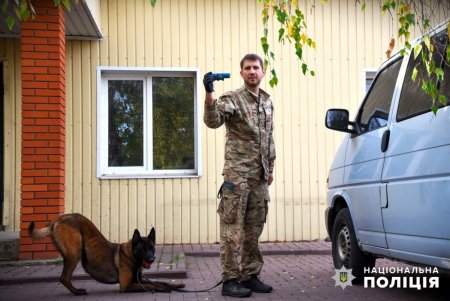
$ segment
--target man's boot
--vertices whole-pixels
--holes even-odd
[[[249,297],[252,293],[252,291],[242,286],[237,279],[233,279],[223,283],[222,288],[221,294],[224,296],[238,297],[242,298],[245,297]]]
[[[253,292],[262,293],[268,293],[272,291],[272,287],[270,285],[264,284],[261,280],[260,281],[256,275],[252,275],[250,279],[242,282],[241,283],[245,288],[249,289]]]

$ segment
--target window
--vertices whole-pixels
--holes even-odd
[[[363,89],[363,93],[366,94],[369,90],[371,85],[375,78],[377,71],[376,69],[364,69],[363,72],[364,85]]]
[[[448,63],[446,64],[444,64],[444,79],[440,86],[440,90],[439,88],[440,94],[441,94],[445,96],[447,100],[447,106],[450,105],[450,67]]]
[[[363,133],[374,130],[387,125],[388,117],[396,82],[401,64],[402,60],[398,59],[381,71],[379,73],[371,86],[364,103],[359,112],[356,125],[360,133]]]
[[[412,52],[409,60],[401,93],[397,115],[397,121],[401,121],[430,111],[433,104],[431,96],[427,95],[422,88],[422,80],[430,81],[426,69],[421,60],[421,54],[415,60]],[[448,72],[448,65],[444,64],[442,59],[445,52],[445,46],[448,39],[445,31],[438,34],[432,38],[432,42],[437,51],[434,51],[433,55],[433,59],[436,65],[443,68],[444,72],[444,79],[443,83],[440,83],[440,94],[447,95],[447,101],[449,101],[448,94],[449,81],[447,77]],[[418,70],[415,82],[412,79],[412,73],[415,67]],[[439,85],[437,82],[437,78],[435,76],[430,79]],[[424,52],[426,48],[425,45],[422,46]],[[441,108],[444,105],[440,104]]]
[[[98,67],[97,71],[98,83],[98,115],[97,130],[98,134],[97,149],[97,176],[101,178],[121,178],[184,177],[200,175],[200,141],[198,103],[198,70],[117,68],[105,67]]]

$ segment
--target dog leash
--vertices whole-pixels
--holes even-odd
[[[189,290],[178,288],[173,288],[167,287],[158,283],[154,282],[151,280],[147,278],[143,278],[146,282],[162,289],[168,289],[173,291],[182,293],[183,292],[191,293],[206,292],[211,290],[223,283],[223,280],[219,281],[218,283],[211,287],[206,289],[200,290]],[[144,291],[153,293],[155,292],[148,289],[147,289],[141,281],[140,272],[140,270],[138,270],[136,276],[138,283],[142,287]]]
[[[199,290],[187,290],[178,288],[174,289],[174,291],[179,292],[195,293],[200,292],[207,292],[215,288],[224,282],[222,280],[218,282],[218,283],[211,287],[207,289]]]

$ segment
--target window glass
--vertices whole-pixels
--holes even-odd
[[[414,51],[412,51],[408,64],[399,102],[399,106],[397,114],[397,122],[414,116],[431,111],[431,107],[433,106],[433,100],[422,88],[422,84],[423,80],[427,81],[431,80],[437,84],[437,78],[433,74],[431,78],[429,77],[425,67],[421,60],[421,54],[418,55],[416,59],[414,59]],[[437,67],[442,67],[442,56],[445,52],[445,47],[447,40],[447,35],[443,32],[432,38],[432,42],[436,50],[433,54],[433,59]],[[415,67],[417,71],[417,75],[414,82],[412,78],[412,74]],[[449,84],[444,82],[440,90],[440,94],[445,93],[444,85],[445,86]],[[422,46],[422,51],[425,55],[429,55],[424,44]],[[448,67],[443,70],[448,69]]]
[[[450,61],[446,60],[448,61],[443,61],[442,66],[443,64],[444,78],[444,79],[440,86],[440,91],[439,89],[440,94],[445,96],[447,101],[446,105],[450,105]],[[444,56],[450,47],[450,43],[448,35],[445,35],[447,44],[447,45],[442,48],[446,50],[443,50]]]
[[[108,166],[143,166],[143,84],[143,80],[110,80],[108,83],[108,99],[109,111],[108,130],[109,128]]]
[[[386,126],[388,120],[390,108],[394,91],[397,78],[402,60],[399,59],[380,72],[376,78],[367,96],[363,106],[360,110],[357,121],[357,126],[360,133],[374,130],[378,128]]]
[[[152,82],[153,102],[153,159],[154,169],[194,169],[194,164],[194,96],[194,79],[180,77],[176,78],[162,77],[154,77]]]
[[[440,87],[440,94],[446,96],[447,104],[448,105],[450,105],[450,67],[448,63],[446,64],[444,64],[444,79]]]

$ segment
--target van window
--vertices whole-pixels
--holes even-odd
[[[429,78],[425,67],[421,61],[421,54],[414,59],[413,50],[407,68],[400,98],[397,115],[396,117],[398,122],[430,111],[433,104],[433,101],[431,97],[425,93],[421,86],[422,80],[429,80]],[[433,54],[433,59],[436,65],[444,68],[444,81],[440,86],[440,94],[447,94],[447,99],[449,99],[448,94],[449,80],[446,75],[449,73],[448,66],[443,66],[443,53],[445,56],[445,47],[448,39],[445,32],[441,32],[432,38],[432,42],[436,48]],[[412,73],[415,67],[418,71],[416,81],[412,81]],[[432,75],[431,80],[437,83],[437,77]],[[426,48],[423,43],[423,52]]]
[[[360,110],[357,120],[357,126],[359,133],[363,133],[374,130],[387,125],[388,118],[394,90],[402,60],[399,59],[381,71],[375,79],[375,81],[372,85],[364,103]]]
[[[446,96],[447,102],[446,106],[450,105],[450,67],[448,63],[444,63],[444,79],[440,87],[440,94]]]

